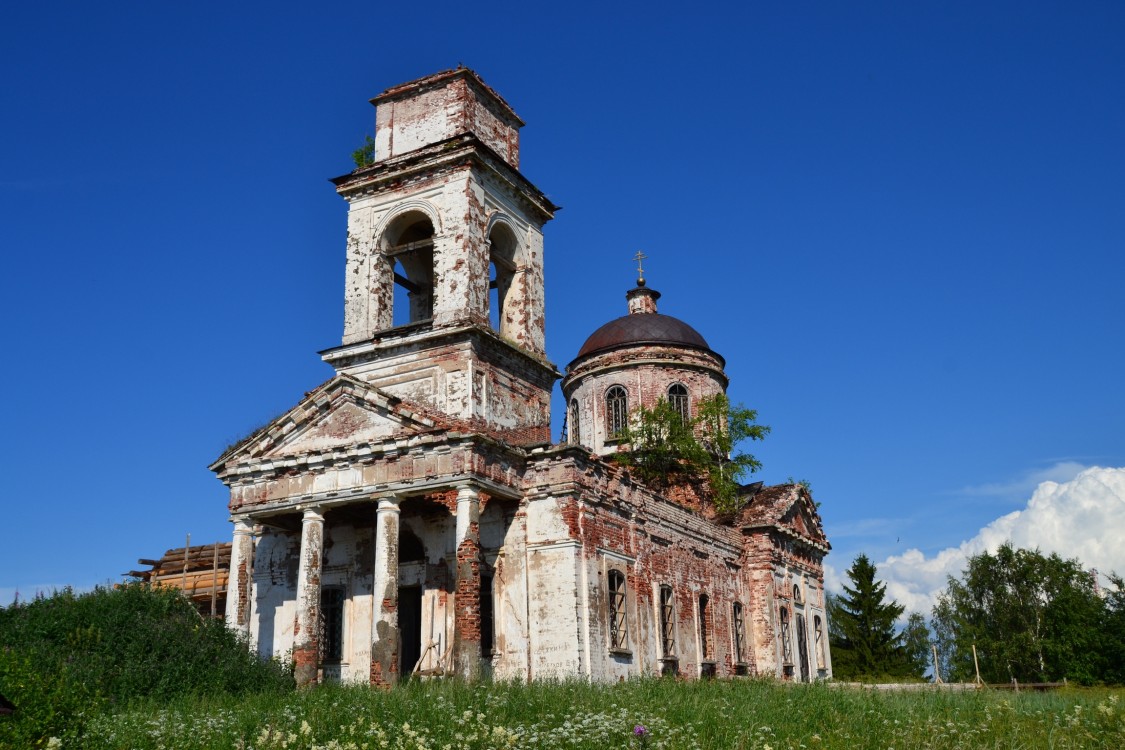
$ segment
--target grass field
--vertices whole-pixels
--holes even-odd
[[[889,692],[818,685],[782,685],[765,681],[718,681],[687,683],[664,680],[643,680],[603,686],[574,683],[521,685],[429,682],[382,691],[359,687],[325,687],[288,694],[178,699],[167,705],[140,704],[85,718],[83,736],[63,739],[55,747],[172,749],[239,748],[243,750],[375,748],[415,749],[554,748],[756,748],[761,750],[849,748],[1100,748],[1125,749],[1125,690],[1074,689],[1044,694],[983,691],[935,691]]]

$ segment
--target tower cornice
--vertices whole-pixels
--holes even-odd
[[[397,188],[405,181],[466,166],[474,166],[491,174],[509,187],[513,195],[519,196],[539,217],[543,223],[552,219],[560,207],[556,205],[528,179],[511,166],[492,149],[471,133],[464,133],[429,145],[406,154],[381,161],[329,180],[336,186],[337,193],[349,201],[363,195],[375,194]]]

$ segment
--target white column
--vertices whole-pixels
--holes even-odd
[[[371,652],[371,684],[390,685],[397,681],[399,668],[398,591],[399,584],[398,561],[400,506],[400,497],[384,497],[378,501],[373,585],[374,634]]]
[[[319,662],[319,627],[324,518],[317,506],[305,510],[302,523],[301,547],[298,572],[296,605],[297,609],[293,654],[296,681],[299,686],[315,684],[318,678]]]
[[[227,593],[225,617],[227,626],[237,631],[245,638],[249,638],[252,585],[252,572],[254,553],[253,524],[247,516],[233,519],[234,527],[227,587]]]

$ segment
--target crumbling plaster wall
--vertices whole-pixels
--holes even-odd
[[[822,637],[827,639],[826,597],[823,582],[823,554],[786,535],[764,529],[753,532],[746,537],[744,548],[745,565],[749,573],[752,625],[751,641],[760,673],[788,679],[798,676],[796,621],[792,589],[795,584],[801,587],[803,602],[799,610],[805,615],[807,632],[806,644],[811,678],[831,678],[831,659],[827,643],[823,644],[823,659],[816,650],[815,618],[820,616],[823,629]],[[792,647],[794,651],[793,674],[787,675],[782,657],[781,622],[780,612],[783,607],[789,609],[789,623]]]
[[[488,232],[499,221],[510,227],[517,242],[515,257],[518,283],[503,312],[511,321],[505,328],[513,343],[541,358],[545,350],[542,221],[530,218],[537,213],[521,199],[521,193],[498,176],[467,164],[442,170],[397,186],[345,196],[349,201],[345,297],[344,345],[364,341],[394,326],[394,262],[385,254],[394,239],[388,235],[396,219],[411,213],[429,219],[434,232],[434,300],[433,325],[439,327],[469,323],[489,326],[489,255]]]
[[[568,660],[554,659],[552,666],[603,681],[645,674],[659,674],[663,666],[658,591],[661,584],[672,587],[675,599],[676,669],[683,676],[699,676],[702,662],[700,633],[705,631],[710,645],[707,661],[714,662],[717,675],[734,675],[732,604],[737,601],[748,614],[752,607],[739,533],[669,502],[631,481],[625,471],[595,461],[583,460],[576,452],[554,451],[530,463],[526,480],[542,494],[528,505],[536,508],[536,535],[529,534],[529,546],[534,550],[536,541],[551,552],[551,580],[555,583],[542,592],[530,586],[532,608],[561,617],[563,612],[577,610],[579,620],[574,627],[565,619],[553,623],[550,632],[536,637],[541,621],[533,618],[533,660],[537,644],[565,652]],[[613,567],[627,576],[627,649],[611,649],[607,577]],[[708,622],[699,622],[699,595],[709,597]],[[750,645],[744,661],[754,668]]]
[[[494,100],[495,94],[482,88],[468,77],[439,77],[434,82],[420,87],[411,87],[398,94],[393,90],[377,98],[375,149],[382,158],[392,158],[462,133],[472,132],[514,168],[519,166],[519,128],[522,122]]]

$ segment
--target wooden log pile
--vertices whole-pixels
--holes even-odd
[[[149,566],[148,570],[133,570],[124,574],[155,586],[178,588],[190,597],[202,615],[222,616],[225,608],[232,544],[228,541],[213,544],[192,546],[167,550],[160,559],[138,559],[139,564]]]

